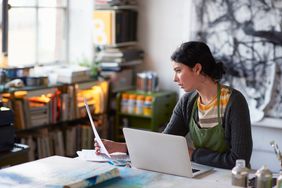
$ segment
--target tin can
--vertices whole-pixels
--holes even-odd
[[[249,169],[245,167],[245,160],[241,159],[237,160],[236,159],[236,163],[235,167],[232,170],[232,185],[242,187],[248,187],[248,179]]]
[[[153,72],[148,72],[147,75],[147,91],[150,92],[154,92],[158,90],[158,78],[157,73]]]
[[[256,172],[256,178],[255,187],[258,188],[272,188],[272,172],[268,169],[266,165],[263,166],[263,167]]]
[[[147,78],[146,73],[138,73],[137,76],[136,84],[137,86],[137,90],[140,91],[146,91],[147,89]]]

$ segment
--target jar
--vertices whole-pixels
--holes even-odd
[[[124,113],[128,113],[128,106],[129,94],[127,93],[122,93],[121,100],[121,112]]]
[[[256,175],[255,173],[256,177],[256,188],[272,188],[272,172],[264,165],[261,169],[257,170]]]
[[[146,96],[145,99],[144,103],[143,107],[144,105],[143,110],[143,114],[146,116],[151,116],[152,114],[152,103],[153,97],[151,96]]]
[[[141,115],[143,115],[143,108],[145,97],[142,95],[138,95],[136,99],[136,104],[135,113]]]
[[[135,113],[136,101],[136,95],[134,94],[129,94],[128,105],[128,113]]]
[[[242,187],[248,187],[248,178],[249,170],[245,165],[245,160],[241,159],[237,160],[236,159],[236,164],[234,168],[232,170],[232,185]]]

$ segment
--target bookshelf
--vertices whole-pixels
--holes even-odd
[[[135,89],[136,67],[143,63],[144,55],[144,51],[138,47],[138,39],[137,35],[138,27],[138,8],[137,1],[133,0],[131,1],[93,1],[95,2],[93,14],[93,23],[94,27],[93,38],[94,38],[93,43],[95,47],[95,60],[98,62],[101,69],[101,75],[110,80],[110,96],[111,102],[109,108],[109,114],[108,118],[111,132],[110,131],[111,138],[115,138],[116,111],[116,107],[115,103],[116,95],[120,92],[131,89]]]
[[[93,134],[88,117],[86,115],[85,109],[82,101],[85,96],[91,107],[91,111],[98,130],[103,138],[108,138],[107,110],[109,83],[108,81],[100,81],[91,80],[87,81],[68,84],[60,84],[44,87],[29,87],[13,90],[1,94],[3,101],[13,109],[15,116],[15,120],[16,138],[17,142],[24,144],[29,145],[29,149],[28,156],[30,161],[41,158],[53,155],[68,156],[75,156],[77,150],[93,148]]]

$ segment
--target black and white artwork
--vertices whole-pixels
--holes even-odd
[[[216,58],[224,63],[227,73],[224,79],[224,82],[240,90],[245,96],[248,102],[250,109],[252,122],[258,121],[267,116],[278,118],[282,118],[282,76],[281,72],[282,68],[282,1],[280,0],[201,0],[194,1],[196,9],[198,27],[196,37],[200,40],[206,41]]]

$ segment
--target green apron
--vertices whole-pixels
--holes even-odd
[[[197,99],[195,102],[193,106],[192,112],[189,124],[190,134],[192,140],[195,147],[196,148],[203,148],[222,153],[228,150],[228,146],[225,141],[224,132],[224,128],[223,130],[220,114],[220,92],[221,94],[220,84],[218,84],[217,98],[218,106],[218,124],[215,126],[211,128],[200,128],[197,124],[194,118],[197,107]]]

